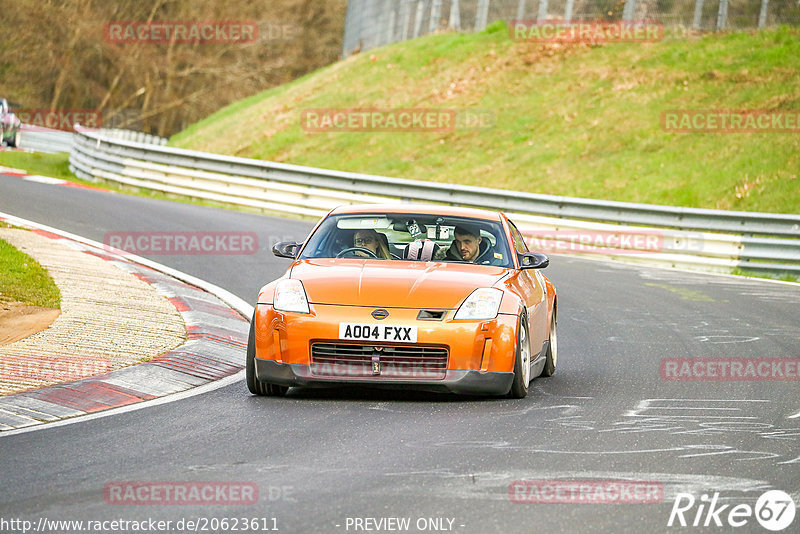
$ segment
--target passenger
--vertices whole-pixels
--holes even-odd
[[[378,258],[385,259],[391,259],[388,247],[388,241],[385,235],[378,232],[373,229],[358,230],[355,234],[353,241],[354,246],[367,249],[374,253]],[[365,257],[369,257],[366,253],[357,251],[354,254]]]
[[[454,229],[454,239],[450,247],[448,248],[446,258],[452,260],[458,260],[476,263],[480,262],[485,264],[484,259],[489,260],[490,243],[482,239],[479,228],[469,225],[457,225]]]

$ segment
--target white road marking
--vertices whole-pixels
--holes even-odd
[[[622,416],[627,417],[641,417],[671,419],[760,419],[756,416],[732,415],[723,414],[707,415],[676,415],[674,411],[684,410],[690,412],[694,411],[713,412],[742,412],[745,405],[733,403],[767,403],[771,401],[763,399],[657,399],[641,399],[635,408],[627,411]],[[713,406],[714,403],[720,403],[724,406]],[[697,403],[703,404],[697,407]]]
[[[22,169],[13,168],[13,167],[0,166],[0,173],[7,173],[24,174],[22,175],[27,174],[27,171]]]
[[[706,342],[714,344],[733,343],[742,343],[756,341],[761,338],[757,336],[743,336],[721,335],[702,335],[700,336],[695,336],[695,340],[699,342]]]
[[[67,182],[65,180],[49,177],[37,175],[30,175],[28,176],[24,176],[23,180],[51,185],[61,185]]]
[[[710,452],[701,452],[689,454],[684,454],[677,457],[682,458],[690,458],[723,455],[729,454],[758,455],[750,458],[740,458],[736,461],[760,460],[780,457],[779,454],[763,451],[744,451],[731,447],[723,445],[688,445],[686,449],[702,449],[710,450]]]
[[[490,449],[523,451],[531,453],[536,453],[566,455],[618,455],[647,454],[667,452],[681,452],[686,450],[686,447],[680,446],[651,449],[629,450],[581,451],[555,449],[540,449],[523,445],[514,445],[508,442],[474,441],[447,441],[443,442],[420,442],[408,443],[409,447],[416,447],[426,448],[431,446],[438,447],[447,447],[452,446],[456,447]]]
[[[386,473],[386,476],[407,477],[428,477],[423,484],[398,485],[398,487],[408,487],[418,498],[421,487],[431,491],[438,497],[446,496],[462,499],[479,499],[483,501],[507,501],[509,484],[518,480],[616,480],[661,482],[664,489],[663,502],[668,503],[674,500],[678,493],[702,494],[712,488],[723,494],[730,492],[757,493],[774,488],[768,481],[762,480],[700,474],[696,475],[675,473],[610,471],[551,471],[543,470],[496,472],[460,472],[435,469],[430,471],[404,471]],[[452,480],[468,479],[473,483],[465,484],[454,484]]]

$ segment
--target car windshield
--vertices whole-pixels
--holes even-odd
[[[468,262],[477,264],[513,267],[505,232],[500,223],[482,219],[425,214],[403,213],[382,213],[378,214],[345,214],[328,216],[310,237],[301,255],[302,259],[323,258],[366,258],[393,261],[413,261]]]

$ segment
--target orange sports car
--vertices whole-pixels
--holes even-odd
[[[333,209],[318,223],[304,243],[284,242],[273,246],[273,254],[293,260],[285,275],[260,289],[249,337],[246,368],[248,389],[255,395],[283,395],[292,386],[346,385],[359,386],[390,386],[460,393],[525,397],[532,377],[553,375],[557,361],[556,315],[557,307],[555,287],[539,270],[549,265],[548,256],[529,251],[521,234],[505,215],[488,211],[452,207],[404,204],[347,206]]]

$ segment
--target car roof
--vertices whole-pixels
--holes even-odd
[[[426,204],[400,203],[396,204],[361,204],[340,206],[332,210],[331,214],[357,214],[362,213],[366,214],[383,213],[422,213],[430,215],[437,215],[472,218],[496,221],[501,221],[500,213],[486,210],[453,206]]]

